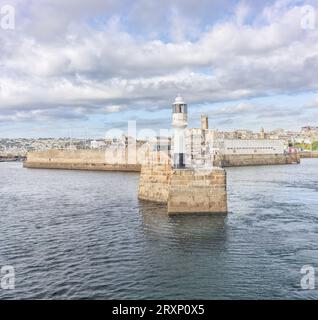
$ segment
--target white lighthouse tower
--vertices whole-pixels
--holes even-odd
[[[179,94],[172,106],[173,110],[173,122],[172,120],[173,132],[172,148],[173,156],[173,167],[176,169],[180,169],[185,168],[185,130],[187,126],[187,104],[184,102],[182,97]]]

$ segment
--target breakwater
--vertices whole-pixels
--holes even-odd
[[[109,150],[105,151],[99,150],[49,150],[47,151],[29,152],[26,160],[23,164],[25,168],[54,169],[81,170],[106,171],[124,171],[139,172],[141,169],[141,164],[147,153],[141,151],[137,153],[129,153],[124,150]]]
[[[135,164],[136,165],[126,164],[110,164],[104,163],[100,164],[92,163],[61,163],[55,162],[51,163],[41,162],[24,162],[23,166],[26,168],[43,169],[54,169],[73,170],[77,170],[100,171],[115,171],[140,172],[141,168],[141,165]]]
[[[298,153],[300,154],[300,158],[318,158],[318,151],[312,151],[310,152],[302,152]]]
[[[300,158],[299,154],[295,153],[288,154],[255,154],[223,155],[219,155],[216,157],[215,164],[221,167],[228,167],[247,166],[270,165],[282,165],[287,164],[300,163]]]
[[[110,171],[128,171],[137,172],[141,171],[142,164],[148,164],[151,152],[148,149],[140,148],[135,153],[124,150],[109,150],[105,151],[95,150],[54,150],[31,152],[28,153],[26,161],[24,163],[24,167],[29,168],[58,169],[83,170]],[[302,154],[293,153],[295,154],[267,154],[261,155],[257,154],[239,155],[218,155],[215,159],[214,164],[219,167],[253,166],[260,165],[278,165],[299,163]]]

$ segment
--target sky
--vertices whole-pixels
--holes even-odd
[[[229,0],[120,0],[0,0],[0,21],[5,19],[4,5],[11,5],[14,9],[14,29],[0,28],[0,137],[64,137],[97,138],[104,137],[110,129],[127,130],[127,121],[136,120],[137,130],[150,129],[157,131],[171,127],[171,104],[179,93],[189,105],[189,126],[198,127],[201,113],[208,113],[211,127],[221,130],[248,129],[258,131],[263,127],[267,130],[278,128],[297,130],[306,125],[318,125],[318,0],[299,1],[289,0],[268,1],[250,0],[239,1]]]

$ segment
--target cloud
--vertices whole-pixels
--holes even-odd
[[[315,99],[308,102],[304,105],[305,108],[310,110],[311,109],[318,110],[318,98]]]
[[[0,122],[23,122],[28,121],[35,122],[43,122],[48,121],[65,120],[69,121],[72,120],[87,120],[87,116],[83,112],[84,110],[80,108],[75,109],[74,107],[73,109],[62,107],[56,107],[53,109],[35,109],[24,111],[5,111],[0,114]]]
[[[261,1],[244,1],[233,5],[233,1],[181,1],[137,1],[133,2],[103,1],[30,1],[27,6],[23,0],[11,1],[17,8],[17,30],[13,33],[0,32],[0,121],[26,121],[58,119],[88,119],[93,114],[111,114],[133,109],[155,110],[168,108],[171,100],[180,91],[193,106],[201,104],[299,92],[318,90],[318,30],[304,30],[300,27],[301,11],[297,1],[283,1],[269,2],[264,6]],[[231,110],[232,114],[246,114],[258,108],[243,103]],[[225,109],[217,112],[218,117],[229,111]],[[272,111],[271,117],[280,115]]]
[[[289,104],[293,99],[293,95],[283,103],[277,104],[274,99],[268,98],[267,102],[263,99],[254,99],[254,101],[241,102],[237,103],[233,102],[216,104],[210,112],[205,106],[199,113],[196,113],[192,116],[198,120],[199,118],[201,112],[207,113],[210,119],[211,127],[216,127],[222,130],[234,130],[240,128],[248,128],[252,130],[258,130],[262,127],[264,127],[268,130],[282,127],[286,129],[290,128],[293,130],[298,129],[305,124],[311,123],[315,115],[313,112],[314,104],[302,105],[297,105],[297,102],[291,105]],[[195,124],[198,125],[199,121]]]
[[[226,116],[230,115],[232,116],[237,115],[241,115],[245,113],[250,113],[257,109],[257,107],[255,104],[245,103],[240,103],[236,105],[228,105],[215,110],[213,113],[213,116]]]

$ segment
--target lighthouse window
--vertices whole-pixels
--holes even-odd
[[[176,104],[178,105],[174,105],[173,108],[173,112],[176,113],[187,113],[187,105],[185,104]]]
[[[173,110],[174,108],[173,112],[174,110],[174,113],[181,113],[182,112],[181,109],[181,105],[174,105]]]

